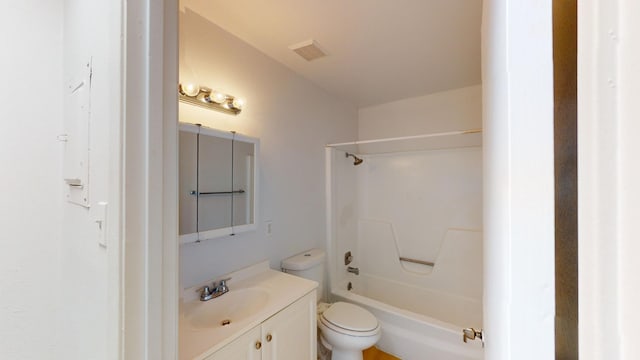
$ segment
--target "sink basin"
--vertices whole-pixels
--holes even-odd
[[[210,329],[227,326],[240,322],[257,314],[268,304],[269,295],[265,290],[258,288],[242,288],[240,289],[232,289],[228,292],[216,298],[207,301],[194,303],[192,308],[188,310],[186,319],[194,329]]]
[[[233,278],[229,283],[230,292],[205,302],[199,300],[199,288],[218,279],[212,279],[183,290],[180,301],[179,360],[200,360],[205,359],[280,311],[317,287],[317,283],[270,269],[268,260],[222,276],[218,278]]]

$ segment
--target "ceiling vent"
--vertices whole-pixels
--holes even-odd
[[[328,55],[321,49],[316,41],[311,39],[288,47],[295,52],[307,61],[311,61]]]

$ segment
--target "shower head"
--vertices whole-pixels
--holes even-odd
[[[347,153],[345,153],[345,157],[350,157],[350,156],[354,158],[354,163],[353,165],[357,166],[363,162],[363,159],[362,159],[358,157],[353,154]]]

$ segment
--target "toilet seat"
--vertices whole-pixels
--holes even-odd
[[[320,315],[319,320],[328,328],[339,333],[352,336],[364,337],[376,335],[379,331],[379,324],[376,318],[368,311],[358,306],[349,303],[341,302],[336,302]]]

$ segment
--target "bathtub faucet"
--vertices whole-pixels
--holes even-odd
[[[348,272],[351,273],[356,274],[354,275],[359,275],[359,268],[355,267],[348,266],[347,269]]]

